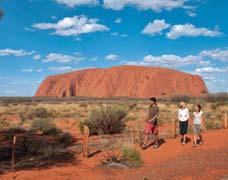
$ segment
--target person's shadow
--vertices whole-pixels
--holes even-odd
[[[158,139],[158,148],[163,145],[166,141],[163,139]],[[156,142],[154,141],[148,145],[145,149],[147,149],[151,147],[153,147],[153,144],[154,146]]]
[[[188,137],[186,137],[186,144],[190,143],[191,141],[192,140]],[[181,142],[183,141],[181,140],[180,140]]]

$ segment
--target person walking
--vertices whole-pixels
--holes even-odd
[[[193,147],[197,147],[198,143],[199,142],[200,145],[203,144],[202,130],[203,120],[203,110],[202,112],[201,108],[202,110],[201,105],[198,104],[195,106],[195,110],[193,114],[194,115],[193,122],[193,126],[194,138]],[[197,138],[199,137],[200,138],[199,141],[198,140]]]
[[[184,146],[186,144],[187,132],[188,128],[189,112],[188,108],[186,108],[186,106],[184,102],[181,102],[178,110],[178,115],[179,125],[181,138],[181,142]]]
[[[153,146],[153,148],[157,148],[159,147],[158,138],[158,124],[157,120],[159,113],[159,109],[157,105],[157,102],[155,97],[149,99],[153,102],[152,103],[149,107],[148,119],[147,119],[144,130],[144,140],[142,144],[141,143],[141,148],[144,149],[148,148],[147,141],[148,141],[148,137],[150,134],[154,134],[155,136],[155,142]]]

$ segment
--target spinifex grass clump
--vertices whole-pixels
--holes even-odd
[[[125,121],[125,117],[127,116],[128,112],[127,113],[127,108],[123,106],[105,106],[107,107],[102,107],[98,109],[95,109],[91,111],[87,120],[86,119],[82,125],[81,123],[81,126],[85,125],[89,127],[90,131],[90,134],[114,134],[123,132],[126,126]]]
[[[134,146],[129,144],[125,144],[121,150],[116,152],[111,152],[103,155],[105,159],[101,161],[102,165],[106,166],[104,167],[119,168],[137,168],[141,166],[142,164],[142,159],[140,154]]]
[[[140,167],[142,163],[141,155],[140,154],[133,145],[126,145],[122,148],[121,152],[123,161],[124,160],[130,167]]]

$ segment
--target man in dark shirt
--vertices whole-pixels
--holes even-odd
[[[158,124],[157,120],[159,113],[159,109],[156,102],[156,98],[152,97],[154,98],[150,98],[150,99],[152,102],[152,103],[149,107],[149,111],[148,118],[146,122],[144,133],[145,134],[144,139],[144,141],[142,145],[141,144],[142,149],[146,149],[148,147],[147,143],[149,134],[154,134],[155,136],[155,142],[153,146],[153,148],[158,148],[159,144],[158,143]]]

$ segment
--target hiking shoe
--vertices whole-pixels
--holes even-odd
[[[143,150],[147,149],[147,145],[143,143],[141,146],[142,151]]]
[[[201,145],[205,142],[203,140],[200,140],[199,145]]]
[[[194,148],[198,146],[197,145],[195,142],[193,145]]]
[[[155,144],[152,146],[154,149],[159,147],[159,145],[157,144]]]

